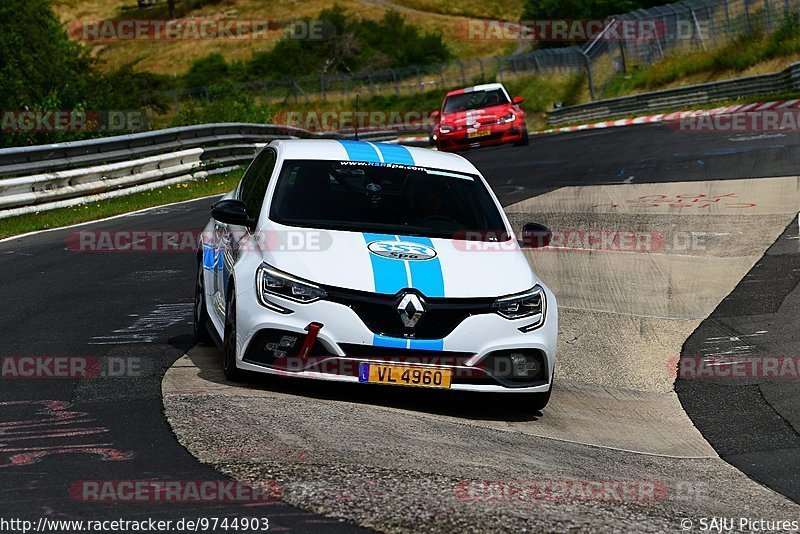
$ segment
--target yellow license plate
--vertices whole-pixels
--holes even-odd
[[[436,369],[406,366],[369,363],[361,363],[359,371],[359,382],[406,386],[448,389],[450,388],[452,371],[448,369]]]
[[[491,130],[478,130],[480,131],[471,132],[467,134],[467,138],[471,139],[474,138],[482,137],[487,136],[491,134]]]

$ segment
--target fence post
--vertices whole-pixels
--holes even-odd
[[[715,43],[716,41],[716,35],[714,19],[712,8],[709,6],[707,6],[707,17],[709,22],[709,26],[710,36]]]
[[[444,72],[444,68],[443,64],[440,64],[439,67],[440,80],[442,89],[444,89],[446,85],[445,83]]]
[[[415,67],[416,72],[417,76],[417,89],[418,93],[422,93],[422,83],[420,71],[418,67]]]
[[[480,70],[481,82],[483,83],[485,80],[485,76],[484,67],[482,59],[480,57],[476,58],[479,64]]]
[[[210,96],[209,91],[207,86],[203,86],[202,88],[206,98],[207,102],[210,101]]]
[[[698,38],[704,51],[708,49],[707,48],[702,33],[699,23],[694,10],[692,9],[690,12],[693,20],[694,26],[693,34],[696,30]]]
[[[460,60],[458,60],[460,67],[462,83],[462,87],[467,85],[465,74],[465,70],[464,63]]]
[[[590,93],[591,100],[595,102],[596,97],[594,84],[591,65],[591,60],[589,56],[585,52],[581,50],[580,52],[585,60],[586,69],[588,77]]]
[[[395,89],[395,95],[398,96],[400,95],[398,82],[396,74],[393,69],[390,69],[392,76]]]
[[[784,17],[787,18],[789,17],[790,13],[790,9],[789,0],[784,0]]]
[[[627,73],[626,57],[624,41],[623,39],[619,39],[618,41],[619,43],[621,60],[622,70],[623,73]]]
[[[765,21],[766,27],[768,32],[771,31],[771,20],[770,7],[769,0],[764,0],[764,11]]]
[[[494,59],[497,64],[497,77],[500,82],[504,81],[503,80],[502,73],[503,67],[501,59],[497,56],[493,56]]]
[[[729,7],[728,0],[723,0],[723,2],[725,13],[727,32],[729,36],[732,31]]]
[[[371,96],[374,96],[375,92],[374,90],[374,86],[373,79],[371,74],[367,74],[367,75],[369,82],[370,92]]]
[[[748,0],[743,0],[744,2],[745,23],[746,27],[746,32],[750,34],[751,28],[749,9],[749,4]]]
[[[327,101],[325,88],[324,81],[324,75],[320,75],[320,91],[322,95],[323,102]]]

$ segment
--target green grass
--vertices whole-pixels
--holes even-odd
[[[687,52],[677,52],[650,66],[635,68],[628,73],[617,77],[608,84],[603,93],[604,98],[626,95],[639,90],[657,90],[686,78],[699,75],[706,75],[709,81],[720,79],[736,74],[771,60],[800,53],[800,22],[795,18],[785,19],[778,30],[770,34],[756,33],[738,37],[723,46],[706,51],[698,50]]]
[[[79,206],[23,215],[0,220],[0,238],[8,237],[34,231],[67,226],[166,204],[218,194],[226,193],[234,188],[240,179],[243,171],[237,170],[223,175],[210,177],[120,197],[108,199]]]

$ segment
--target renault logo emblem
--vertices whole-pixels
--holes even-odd
[[[412,293],[406,293],[400,301],[397,308],[403,323],[406,328],[414,328],[425,312],[424,306],[420,298],[416,295]]]

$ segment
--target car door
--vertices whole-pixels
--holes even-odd
[[[251,241],[251,230],[245,227],[230,225],[216,222],[215,233],[218,237],[217,241],[219,265],[216,284],[219,303],[224,317],[225,302],[227,297],[227,284],[231,272],[241,253],[248,251],[253,247],[242,247],[243,243]],[[267,147],[259,153],[244,175],[237,192],[237,197],[246,204],[248,216],[254,220],[258,219],[265,197],[271,176],[274,170],[277,158],[276,152],[272,147]]]

